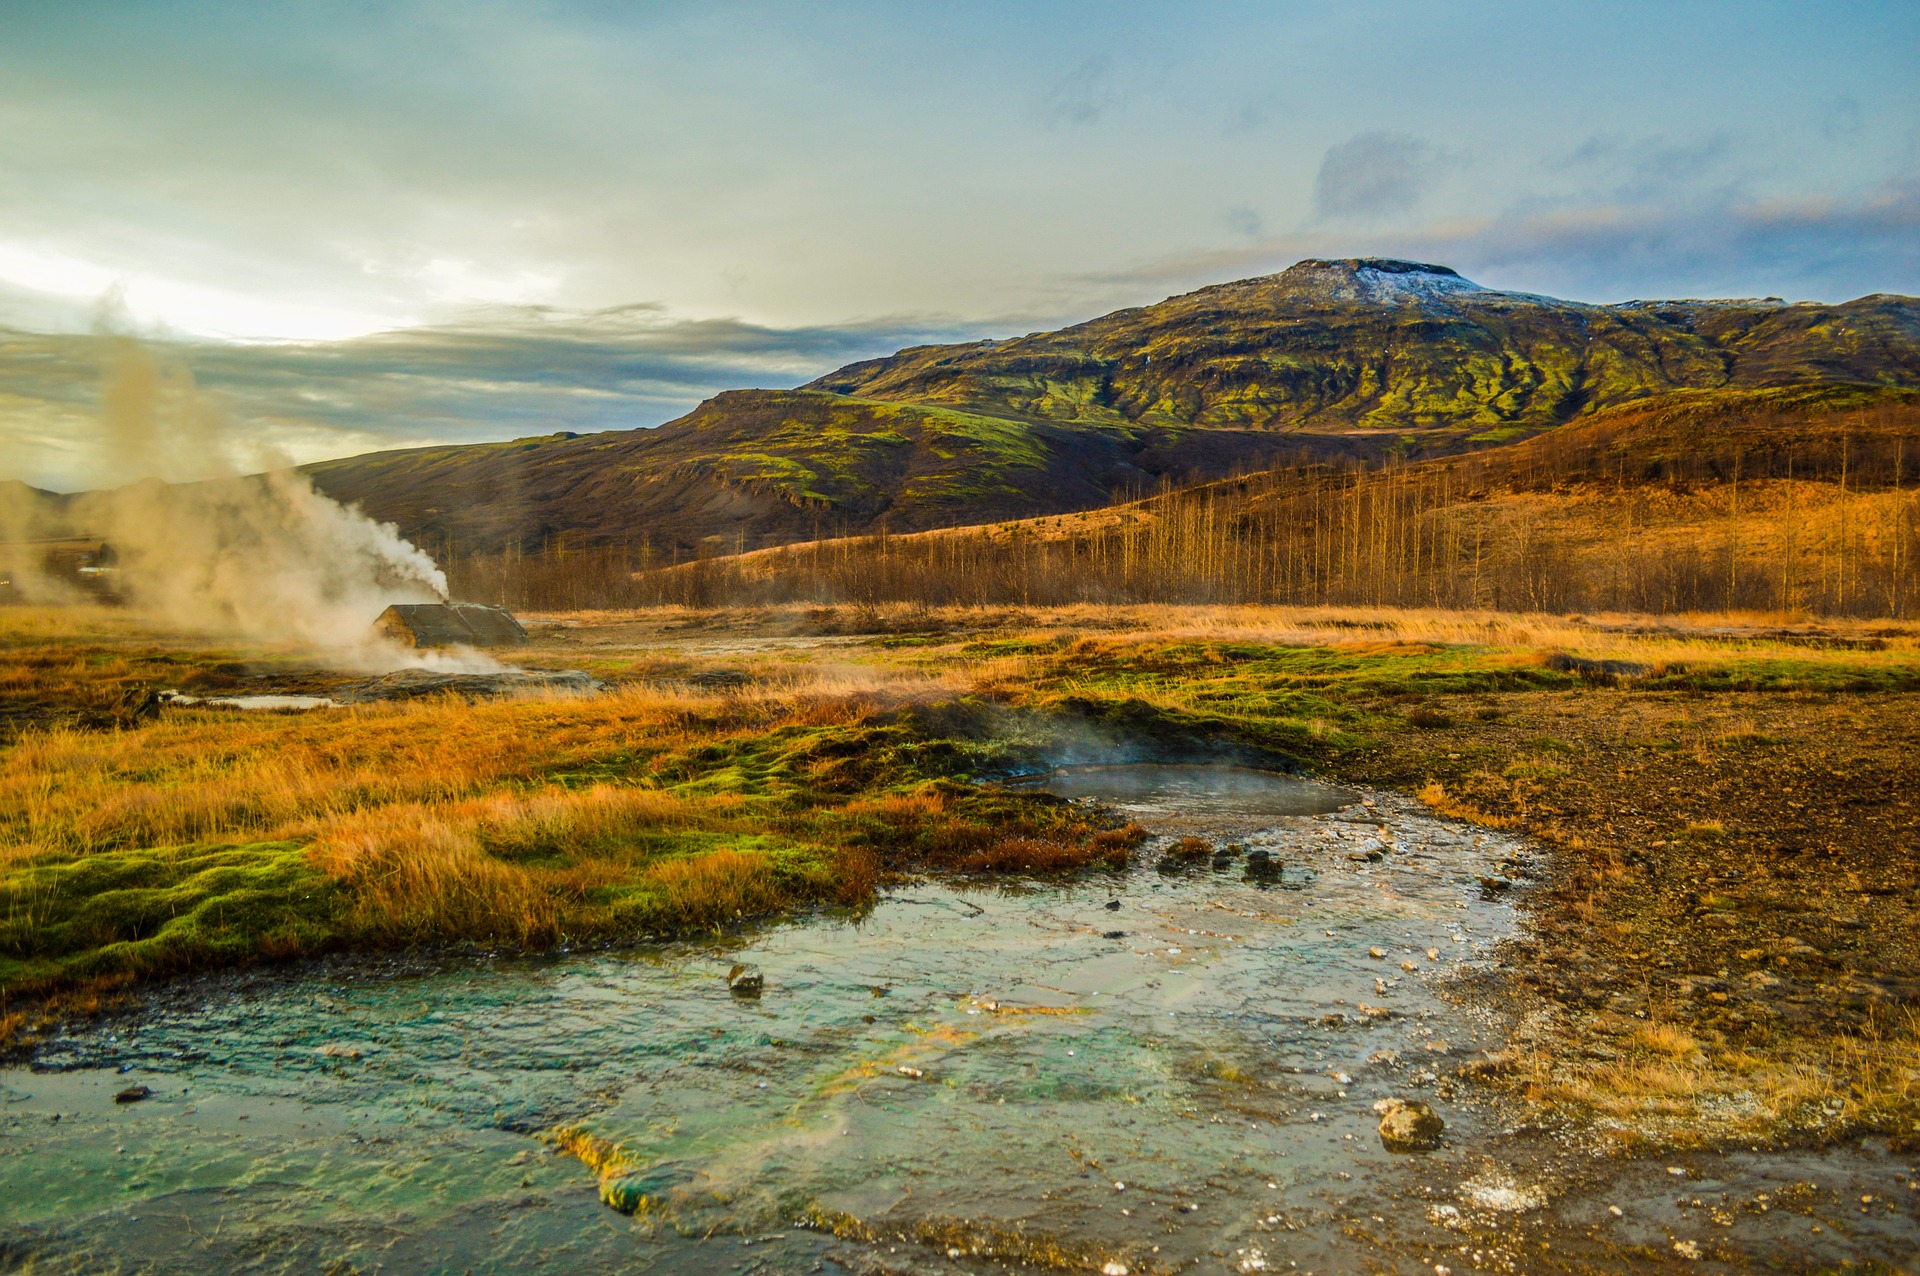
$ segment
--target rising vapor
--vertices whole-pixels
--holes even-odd
[[[446,577],[428,555],[385,525],[316,491],[308,478],[247,450],[225,425],[217,404],[198,391],[186,369],[161,366],[138,341],[118,338],[103,391],[101,429],[90,459],[111,488],[54,500],[15,483],[0,491],[0,535],[16,543],[68,537],[100,538],[112,547],[114,589],[129,606],[172,626],[257,640],[301,642],[335,650],[353,663],[394,665],[418,661],[376,643],[369,624],[388,604],[445,600]],[[17,590],[30,602],[72,602],[74,586],[25,560],[14,563]],[[168,482],[188,474],[213,475],[186,482]]]

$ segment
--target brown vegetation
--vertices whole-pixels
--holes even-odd
[[[470,595],[535,607],[818,601],[1049,605],[1073,603],[1190,602],[1439,607],[1520,611],[1629,611],[1652,614],[1752,610],[1808,615],[1906,616],[1920,608],[1920,405],[1907,396],[1848,400],[1772,392],[1624,407],[1526,442],[1466,456],[1370,469],[1296,465],[1086,513],[903,536],[844,538],[663,566],[611,549],[461,560],[453,575]]]

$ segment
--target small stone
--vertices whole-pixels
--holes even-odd
[[[1424,1101],[1389,1098],[1378,1101],[1373,1107],[1383,1117],[1378,1128],[1383,1145],[1388,1151],[1407,1152],[1431,1150],[1439,1145],[1445,1123]]]
[[[1418,969],[1416,965],[1413,961],[1408,960],[1401,963],[1401,968],[1403,971],[1412,972]]]
[[[920,1079],[924,1078],[925,1074],[923,1070],[902,1064],[897,1066],[896,1071],[901,1075],[913,1079]]]
[[[119,1091],[115,1095],[115,1104],[128,1104],[142,1101],[150,1097],[154,1092],[148,1087],[144,1085],[136,1085]]]
[[[764,987],[764,976],[757,966],[746,964],[737,964],[730,969],[727,976],[728,987],[734,996],[742,998],[757,998],[762,994]]]
[[[1619,1218],[1624,1216],[1624,1211],[1616,1205],[1611,1205],[1607,1207],[1609,1213],[1612,1217]]]
[[[1384,959],[1386,955],[1383,949],[1379,947],[1369,947],[1368,954],[1369,957],[1376,960]]]

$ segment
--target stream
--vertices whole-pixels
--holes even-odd
[[[993,1271],[1028,1263],[1097,1271],[1344,1271],[1361,1263],[1349,1232],[1370,1201],[1403,1192],[1417,1161],[1447,1175],[1446,1191],[1525,1209],[1528,1188],[1447,1150],[1411,1158],[1383,1148],[1372,1104],[1389,1095],[1428,1099],[1446,1120],[1449,1145],[1473,1139],[1497,1118],[1448,1086],[1451,1069],[1502,1040],[1499,1025],[1464,1007],[1455,990],[1517,926],[1510,893],[1482,887],[1487,877],[1526,869],[1518,841],[1434,818],[1410,800],[1231,767],[1078,768],[1040,781],[1062,797],[1103,803],[1154,831],[1130,870],[1056,885],[923,882],[889,890],[862,916],[815,916],[721,940],[530,957],[356,958],[179,980],[144,993],[140,1005],[49,1040],[28,1067],[0,1071],[0,1257],[35,1270],[416,1271]],[[605,1181],[551,1137],[567,1127],[624,1150]],[[1161,865],[1160,849],[1191,834],[1240,850],[1189,866]],[[759,973],[757,996],[729,990],[730,970]],[[1278,871],[1248,873],[1259,850]]]

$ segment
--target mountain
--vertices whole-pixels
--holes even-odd
[[[630,544],[670,553],[763,546],[884,526],[902,532],[1100,506],[1120,494],[1150,491],[1164,478],[1186,481],[1292,462],[1378,456],[1377,442],[1336,436],[1289,436],[1275,432],[1033,420],[935,405],[861,398],[802,389],[733,391],[717,395],[686,416],[655,428],[384,452],[304,467],[321,490],[391,523],[431,551]]]
[[[795,390],[731,391],[658,428],[374,454],[307,467],[320,488],[389,521],[432,550],[630,543],[683,554],[707,547],[746,548],[882,526],[904,531],[1085,509],[1162,483],[1201,480],[1301,461],[1445,454],[1530,436],[1610,407],[1677,392],[1727,393],[1794,385],[1920,386],[1920,300],[1880,294],[1841,304],[1691,300],[1596,305],[1482,288],[1447,267],[1383,259],[1306,260],[1279,274],[1218,285],[1060,330],[1004,340],[920,347],[848,366]]]
[[[1148,307],[1120,311],[1061,331],[961,346],[923,347],[842,369],[806,387],[868,398],[954,404],[1031,419],[1294,430],[1517,431],[1547,428],[1593,410],[1673,390],[1756,387],[1810,380],[1902,384],[1920,383],[1920,300],[1879,295],[1835,306],[1777,300],[1636,302],[1598,306],[1480,288],[1446,267],[1378,259],[1302,262],[1280,274],[1209,287]]]

